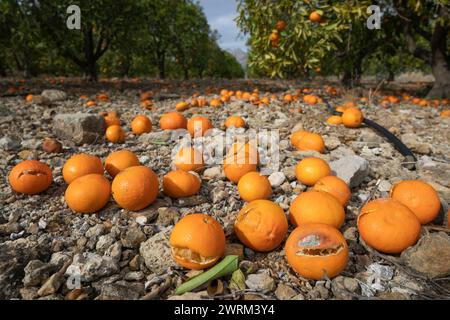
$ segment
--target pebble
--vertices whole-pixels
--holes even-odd
[[[149,270],[153,272],[158,274],[164,272],[170,267],[174,265],[174,261],[168,257],[171,257],[171,249],[168,243],[168,239],[164,232],[159,232],[151,237],[146,241],[141,243],[139,251],[144,260],[145,264]]]
[[[286,179],[286,177],[284,173],[282,172],[273,172],[268,178],[272,188],[275,188],[281,186]]]
[[[331,162],[330,166],[333,172],[339,177],[349,184],[350,188],[353,188],[359,186],[369,174],[369,164],[367,160],[361,157],[354,155],[356,156],[347,156],[335,161]]]
[[[266,270],[261,270],[259,273],[253,274],[248,275],[246,280],[245,282],[248,288],[254,290],[265,293],[265,292],[269,292],[274,290],[275,288],[275,282],[273,278],[269,276]]]

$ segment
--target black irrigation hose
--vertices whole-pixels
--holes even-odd
[[[405,161],[403,162],[403,166],[410,170],[416,170],[416,163],[417,159],[413,152],[399,139],[387,129],[375,122],[369,119],[364,118],[363,122],[369,127],[375,130],[380,134],[386,138],[395,148],[398,151],[405,157]],[[334,109],[327,100],[322,98],[322,99],[327,105],[328,112],[334,115],[342,115],[342,112],[339,112]]]

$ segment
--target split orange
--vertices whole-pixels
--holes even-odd
[[[238,214],[235,222],[234,229],[237,236],[242,243],[255,251],[266,252],[270,251],[278,247],[285,238],[288,228],[288,222],[283,210],[278,204],[268,200],[254,200],[243,207]]]
[[[150,168],[143,166],[133,166],[135,167],[130,167],[118,173],[115,177],[112,183],[112,194],[114,199],[121,208],[133,211],[137,211],[146,207],[155,201],[159,190],[159,184],[157,175]]]
[[[80,154],[74,155],[67,160],[63,167],[62,172],[63,177],[66,183],[69,184],[77,178],[89,174],[98,174],[102,175],[104,171],[103,167],[102,162],[98,157],[82,153]]]
[[[293,225],[296,226],[308,223],[322,223],[330,225],[336,228],[340,228],[344,222],[345,218],[345,212],[343,206],[335,197],[328,193],[323,191],[317,191],[314,190],[310,191],[304,192],[297,196],[291,204],[289,211],[290,211],[290,219]]]
[[[112,153],[106,158],[105,163],[105,170],[112,176],[110,177],[115,177],[119,172],[129,167],[136,166],[140,166],[139,160],[136,155],[132,152],[128,150],[120,150]]]
[[[222,227],[214,218],[206,214],[197,213],[193,213],[182,218],[174,227],[169,240],[173,259],[180,265],[186,268],[200,270],[213,266],[223,255],[225,251],[225,235]]]
[[[111,192],[111,187],[109,181],[102,174],[87,174],[76,179],[67,187],[65,194],[65,200],[68,206],[74,211],[80,213],[93,213],[98,211],[106,205],[109,200]]]
[[[326,277],[331,278],[335,277],[343,271],[348,263],[349,251],[348,246],[342,234],[335,228],[325,224],[311,223],[302,225],[296,228],[287,239],[285,247],[285,252],[289,265],[299,274],[307,279],[320,280]]]
[[[12,189],[17,192],[25,194],[32,195],[40,193],[48,189],[51,184],[53,180],[52,172],[49,166],[42,162],[35,160],[25,160],[14,166],[8,175],[8,179]]]

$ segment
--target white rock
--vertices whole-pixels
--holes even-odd
[[[275,282],[273,278],[269,276],[266,272],[260,272],[262,273],[251,274],[248,276],[245,282],[248,288],[251,289],[258,291],[265,292],[269,292],[274,290],[275,286]]]
[[[367,160],[361,157],[354,155],[350,156],[346,156],[338,160],[331,162],[330,166],[333,172],[339,177],[349,184],[350,188],[355,187],[362,183],[364,179],[368,176],[369,172],[369,164]]]
[[[286,180],[286,177],[284,173],[282,172],[273,172],[268,178],[270,183],[273,188],[278,187]]]

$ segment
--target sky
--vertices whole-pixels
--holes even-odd
[[[237,15],[237,4],[236,0],[199,0],[200,5],[202,6],[211,28],[217,30],[220,35],[219,44],[222,49],[232,49],[239,48],[247,52],[246,42],[243,36],[239,34],[239,30],[234,20]]]

